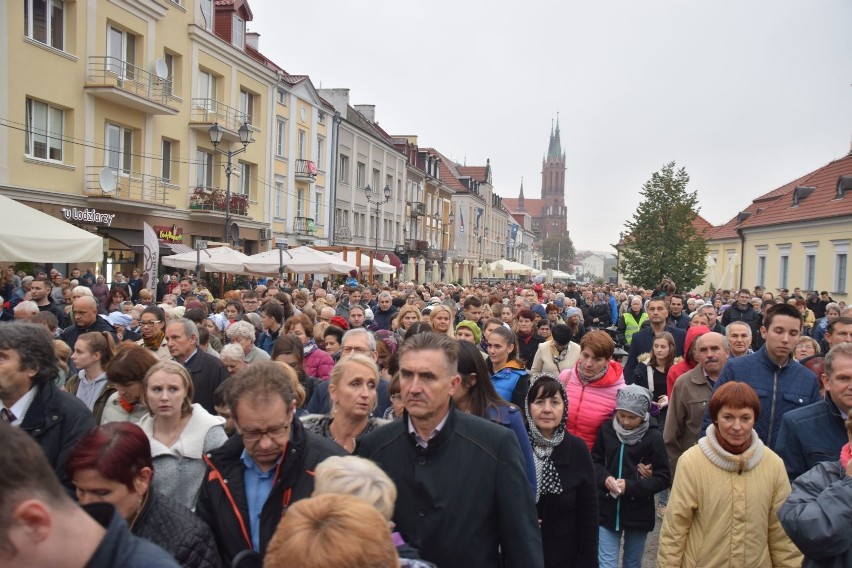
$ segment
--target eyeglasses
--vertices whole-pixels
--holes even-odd
[[[279,441],[288,436],[291,426],[288,422],[280,426],[261,431],[242,431],[241,435],[244,442],[254,443],[260,441],[264,436],[268,436],[272,441]]]
[[[163,322],[160,321],[162,320],[152,320],[150,321],[142,321],[140,322],[140,326],[145,327],[150,327]]]

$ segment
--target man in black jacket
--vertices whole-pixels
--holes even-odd
[[[71,449],[84,434],[96,426],[94,418],[84,403],[75,397],[57,388],[54,381],[58,373],[53,339],[43,326],[26,323],[0,324],[0,421],[9,423],[30,434],[41,447],[56,475],[71,494],[75,491],[64,469],[64,464]],[[0,453],[8,451],[4,446]],[[5,483],[0,476],[0,484]]]
[[[544,566],[541,539],[533,493],[524,472],[523,459],[516,437],[511,430],[455,410],[451,397],[461,383],[457,368],[459,353],[458,342],[443,334],[423,333],[407,340],[399,349],[401,395],[407,408],[402,418],[365,435],[357,454],[376,462],[396,484],[398,494],[393,521],[404,540],[419,550],[423,558],[443,568],[469,568],[473,566],[505,566],[509,568],[540,568]]]
[[[51,296],[51,286],[46,277],[38,277],[33,280],[31,290],[32,299],[37,305],[40,312],[46,311],[53,314],[57,318],[57,322],[60,329],[66,328],[70,323],[68,316],[62,308],[54,302]]]
[[[215,414],[215,390],[229,377],[227,369],[220,359],[203,351],[198,348],[198,329],[194,322],[187,319],[179,319],[170,321],[166,328],[165,333],[169,351],[174,360],[182,364],[192,375],[194,391],[192,402],[200,404],[211,414]]]
[[[648,315],[648,326],[641,329],[633,335],[627,360],[624,367],[624,377],[628,384],[632,384],[634,371],[640,355],[651,351],[655,335],[663,331],[671,333],[675,341],[677,356],[682,356],[686,334],[682,329],[666,324],[669,313],[668,303],[664,298],[656,297],[649,300],[646,305],[646,311]]]
[[[759,333],[762,317],[760,313],[754,309],[751,303],[751,295],[748,289],[740,289],[737,295],[737,301],[726,310],[722,315],[721,324],[726,327],[732,322],[737,321],[741,321],[749,325],[751,329],[753,341],[752,348],[755,349],[754,339]]]
[[[197,502],[196,513],[212,530],[225,566],[230,566],[234,557],[244,550],[253,550],[262,556],[288,506],[298,500],[310,497],[314,488],[313,472],[316,466],[328,456],[347,454],[341,446],[304,430],[299,419],[295,418],[296,398],[292,383],[278,364],[271,362],[259,362],[237,373],[230,379],[226,397],[237,431],[224,445],[204,456],[208,466]]]
[[[85,333],[93,331],[107,331],[113,336],[113,340],[118,343],[117,335],[113,326],[105,319],[98,316],[98,309],[97,302],[92,296],[82,296],[73,301],[73,312],[74,324],[64,329],[60,337],[69,346],[73,352],[78,337]]]

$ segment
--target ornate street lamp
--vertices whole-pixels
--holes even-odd
[[[219,147],[225,131],[217,122],[207,130],[215,151],[227,157],[227,161],[225,169],[226,177],[225,223],[225,230],[224,234],[225,242],[229,247],[231,245],[231,177],[233,170],[232,158],[246,151],[247,145],[253,142],[251,130],[247,122],[244,122],[238,131],[239,138],[242,144],[242,148],[232,151],[223,149]]]

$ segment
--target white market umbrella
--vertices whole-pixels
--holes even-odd
[[[408,262],[405,267],[405,281],[414,281],[415,277],[415,262],[413,257],[409,257]]]
[[[480,269],[481,275],[481,277],[486,278],[490,278],[491,276],[491,271],[489,266],[484,260],[483,262]]]
[[[396,272],[396,268],[388,262],[377,260],[373,260],[373,272],[377,274],[393,274]],[[361,256],[360,267],[360,271],[364,273],[369,273],[370,260],[371,256],[362,252]],[[356,262],[356,253],[350,252],[347,256],[346,262],[350,263],[354,265]],[[334,252],[329,254],[343,261],[343,252]],[[389,258],[386,255],[385,257],[389,262]]]
[[[3,213],[3,220],[0,224],[0,262],[14,263],[19,262],[54,263],[101,262],[104,256],[102,237],[79,228],[62,220],[4,196],[0,196],[0,209]],[[77,213],[84,214],[84,211],[65,209],[64,214],[70,217]]]
[[[457,272],[456,263],[450,260],[449,265],[449,273],[448,278],[449,282],[454,282],[458,279],[457,276]]]
[[[504,274],[529,274],[533,269],[532,267],[513,261],[502,259],[490,264],[491,270],[497,270],[498,267],[504,271]]]
[[[425,259],[421,257],[418,261],[418,270],[417,275],[419,276],[418,281],[421,282],[425,282],[426,278]]]
[[[440,269],[437,261],[433,261],[431,269],[431,281],[434,283],[438,283],[440,279]]]
[[[300,246],[295,248],[284,250],[283,255],[284,271],[299,274],[313,273],[328,274],[346,274],[353,270],[358,270],[355,265],[306,246]],[[278,249],[273,249],[253,255],[247,258],[245,264],[245,271],[260,274],[278,274],[281,261],[281,255]]]
[[[469,268],[470,264],[467,258],[462,263],[461,267],[460,279],[463,286],[469,285]]]
[[[496,265],[493,269],[493,273],[497,278],[504,279],[506,274],[502,264],[498,263],[500,262],[495,262],[494,265]]]
[[[249,257],[242,253],[226,246],[198,250],[162,257],[162,264],[166,266],[194,271],[199,264],[202,270],[209,272],[240,273],[245,271],[244,264]]]

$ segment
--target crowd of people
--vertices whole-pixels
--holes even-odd
[[[396,282],[380,284],[252,278],[216,297],[195,275],[166,274],[154,289],[144,288],[138,272],[110,279],[73,268],[67,278],[55,270],[29,275],[9,267],[0,278],[0,566],[380,567],[640,567],[648,535],[661,520],[658,566],[850,566],[852,543],[843,520],[852,517],[852,310],[826,293],[731,289],[689,295],[665,279],[655,288],[515,280],[469,286]]]

